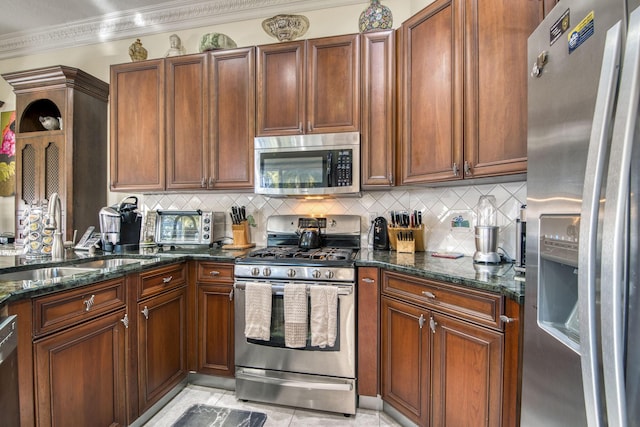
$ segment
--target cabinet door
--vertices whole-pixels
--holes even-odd
[[[257,101],[256,136],[295,135],[303,133],[303,124],[305,120],[305,41],[300,41],[258,46],[256,50],[256,92]]]
[[[420,425],[427,425],[429,420],[430,343],[428,321],[428,311],[382,296],[382,320],[381,324],[382,340],[382,396],[384,400],[411,420]]]
[[[539,22],[539,5],[535,2],[527,0],[512,1],[494,0],[465,0],[465,84],[465,157],[464,172],[465,178],[500,175],[526,172],[527,164],[527,89],[528,67],[532,64],[527,64],[527,38]]]
[[[221,284],[216,285],[208,284],[199,284],[197,288],[197,305],[198,309],[197,330],[197,346],[198,350],[197,359],[198,372],[212,375],[233,377],[235,372],[234,359],[234,317],[233,286]]]
[[[111,190],[116,191],[157,191],[165,189],[165,97],[164,92],[165,84],[164,63],[162,59],[158,59],[111,66],[110,87],[110,152]]]
[[[432,314],[430,320],[432,331],[432,371],[431,426],[500,426],[502,406],[502,372],[503,334],[442,315]]]
[[[395,120],[396,114],[395,105],[396,65],[395,32],[391,30],[367,33],[362,35],[361,85],[362,101],[361,129],[362,165],[362,189],[378,189],[392,186],[394,181],[395,145],[396,135]]]
[[[167,161],[166,169],[167,189],[197,189],[206,188],[206,182],[208,175],[208,163],[209,131],[208,108],[209,104],[208,91],[208,55],[204,54],[170,57],[165,59],[166,75],[166,113],[167,133],[166,137]]]
[[[253,188],[254,155],[253,144],[255,124],[255,91],[254,48],[246,48],[212,53],[211,58],[211,94],[210,98],[211,102],[211,166],[209,188],[218,189],[226,189]]]
[[[314,133],[349,132],[359,130],[360,112],[360,75],[359,36],[357,34],[307,40],[307,114],[306,133]]]
[[[379,346],[380,304],[380,284],[378,267],[360,267],[358,271],[357,304],[358,309],[357,320],[358,329],[357,334],[358,346],[357,361],[358,395],[375,396],[380,395],[379,378],[380,367]]]
[[[139,412],[141,414],[187,376],[186,361],[186,286],[175,290],[138,302],[138,356]]]
[[[121,321],[125,316],[125,310],[121,310],[34,342],[35,366],[35,377],[37,424],[43,426],[68,426],[77,425],[90,426],[126,426],[125,411],[125,327]]]
[[[403,130],[399,153],[401,168],[401,184],[409,184],[462,179],[463,143],[463,84],[462,13],[461,0],[437,0],[402,24],[403,52],[403,92],[402,96]]]

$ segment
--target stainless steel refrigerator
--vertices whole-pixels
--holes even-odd
[[[561,0],[529,38],[528,51],[530,74],[528,81],[527,267],[526,273],[521,423],[524,427],[580,426],[640,426],[640,162],[640,124],[638,107],[640,88],[640,0]]]

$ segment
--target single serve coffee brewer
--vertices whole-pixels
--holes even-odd
[[[139,249],[140,235],[142,216],[138,209],[136,196],[129,196],[124,199],[117,205],[102,208],[99,213],[102,249],[106,252],[119,252]]]

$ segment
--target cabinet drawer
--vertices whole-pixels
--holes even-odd
[[[204,262],[198,262],[196,277],[197,282],[213,282],[218,283],[222,282],[229,283],[233,283],[234,277],[234,268],[233,264],[227,264]]]
[[[503,297],[500,295],[469,288],[411,276],[383,270],[382,292],[388,295],[397,297],[417,303],[426,307],[483,325],[502,330],[503,326],[500,317],[504,309]]]
[[[179,263],[141,273],[138,290],[138,299],[144,298],[150,296],[163,292],[170,289],[173,289],[186,284],[186,272],[185,263]]]
[[[34,299],[34,336],[40,336],[80,322],[94,318],[102,314],[125,306],[125,284],[124,277],[80,288],[41,297]]]

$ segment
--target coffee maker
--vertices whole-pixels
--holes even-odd
[[[100,210],[99,215],[101,234],[102,250],[108,252],[121,252],[127,250],[135,250],[139,249],[140,235],[142,216],[138,210],[137,201],[137,197],[133,196],[128,196],[118,204],[108,207],[104,207]]]
[[[494,196],[490,195],[484,195],[479,198],[477,209],[477,224],[475,228],[475,237],[476,251],[473,257],[474,263],[495,264],[501,263],[501,258],[497,251],[499,228],[497,225],[497,215],[496,200]]]

